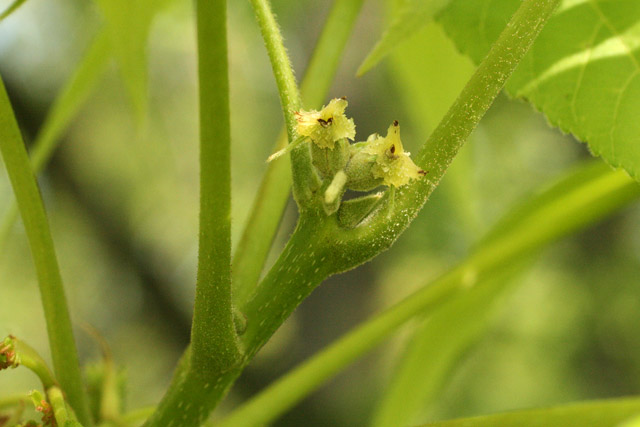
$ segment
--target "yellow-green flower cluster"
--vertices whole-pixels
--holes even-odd
[[[385,137],[375,134],[370,136],[367,141],[350,144],[348,140],[353,140],[355,136],[355,127],[353,119],[347,118],[344,112],[347,106],[346,98],[332,100],[319,111],[300,111],[296,113],[298,139],[297,145],[309,139],[312,162],[319,177],[323,180],[324,196],[322,201],[325,212],[330,216],[339,209],[342,197],[346,190],[369,191],[383,185],[391,187],[400,187],[426,174],[411,159],[408,153],[404,151],[400,136],[399,126],[397,121],[390,126]],[[292,149],[288,148],[273,155],[270,160]]]
[[[296,117],[297,123],[296,130],[299,135],[307,137],[315,144],[319,147],[333,149],[337,140],[348,139],[353,140],[355,136],[355,125],[353,119],[349,119],[345,116],[344,112],[347,106],[347,102],[345,98],[331,100],[327,106],[318,111],[302,111],[296,112]]]

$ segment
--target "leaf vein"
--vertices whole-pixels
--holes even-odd
[[[615,106],[613,112],[611,128],[609,132],[609,137],[611,148],[611,156],[615,159],[615,139],[614,137],[618,127],[618,118],[620,106],[627,89],[635,78],[640,74],[640,70],[636,68],[636,69],[629,77],[624,84],[620,89],[616,98]]]

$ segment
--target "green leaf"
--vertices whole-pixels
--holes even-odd
[[[636,179],[640,179],[640,122],[636,119],[640,105],[640,16],[640,3],[636,0],[617,0],[570,1],[565,0],[543,31],[506,86],[507,92],[513,96],[527,99],[538,109],[544,113],[552,124],[588,143],[590,150],[613,166],[622,167]],[[455,0],[437,17],[459,48],[477,63],[482,59],[510,16],[519,4],[518,0],[473,1]]]
[[[534,409],[477,417],[444,421],[426,424],[425,426],[440,427],[470,427],[499,426],[503,427],[512,426],[524,427],[543,426],[553,427],[558,426],[566,427],[597,426],[614,426],[634,418],[640,411],[640,398],[627,398],[623,399],[617,399],[594,401],[541,409]]]
[[[389,26],[384,32],[381,38],[369,53],[357,71],[357,75],[361,76],[372,68],[388,54],[396,48],[398,44],[404,41],[433,19],[434,15],[449,3],[451,0],[405,0],[401,4],[398,12],[391,22]]]
[[[114,56],[118,61],[123,78],[138,120],[142,121],[146,113],[148,104],[147,87],[148,80],[147,71],[147,42],[151,25],[155,16],[170,0],[96,0],[106,20],[106,26]]]

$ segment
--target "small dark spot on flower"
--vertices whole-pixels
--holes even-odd
[[[317,120],[320,124],[322,127],[326,127],[332,124],[333,120],[333,118],[331,117],[326,120],[322,119],[323,118],[318,118]]]
[[[418,173],[420,175],[425,176],[428,172],[429,171],[419,170]]]
[[[399,123],[398,120],[394,120],[393,125],[397,127],[398,125],[399,127]]]
[[[395,153],[396,147],[395,149],[395,144],[394,144],[390,147],[390,151],[393,155]]]

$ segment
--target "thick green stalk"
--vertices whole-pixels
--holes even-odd
[[[190,347],[181,360],[172,383],[156,411],[146,424],[152,426],[195,426],[203,422],[239,373],[238,366],[243,359],[234,324],[231,296],[230,212],[231,204],[230,167],[230,128],[228,70],[226,30],[226,0],[198,0],[196,4],[200,114],[200,183],[201,187],[199,256],[197,284]]]
[[[200,223],[198,273],[191,338],[193,368],[198,370],[206,377],[208,373],[213,377],[227,371],[236,364],[241,356],[234,325],[231,301],[231,205],[229,92],[226,29],[226,0],[203,0],[196,2],[200,120]]]
[[[222,424],[226,426],[249,426],[269,423],[352,362],[376,346],[411,318],[443,303],[472,288],[486,286],[494,277],[533,251],[541,248],[553,241],[594,223],[640,197],[640,186],[623,171],[612,171],[607,165],[596,163],[578,169],[549,190],[522,206],[516,207],[489,235],[489,240],[473,254],[453,269],[396,305],[360,326],[273,384],[228,416]]]
[[[163,427],[169,426],[178,427],[193,427],[201,425],[208,417],[211,411],[226,393],[242,370],[237,368],[221,375],[213,377],[202,374],[191,365],[190,351],[186,351],[174,375],[172,383],[160,404],[155,411],[144,425]]]
[[[246,225],[233,258],[232,282],[234,291],[233,296],[236,304],[241,305],[245,302],[258,282],[290,193],[291,179],[291,166],[288,156],[284,156],[270,163],[263,178],[252,207],[249,219]],[[331,84],[348,38],[364,0],[336,0],[333,5],[314,51],[301,85],[301,96],[306,108],[319,108]],[[274,151],[284,148],[288,142],[284,129],[279,136]]]
[[[48,332],[55,375],[82,423],[89,426],[91,421],[85,395],[82,384],[76,348],[68,309],[50,230],[43,203],[35,177],[31,170],[31,165],[10,102],[3,84],[0,79],[0,148],[24,224],[31,250],[39,283],[41,296]]]
[[[33,144],[31,155],[32,170],[37,174],[42,171],[60,141],[60,137],[70,122],[91,92],[102,75],[110,59],[108,38],[105,30],[101,29],[93,41],[71,77],[67,82],[54,102]],[[0,248],[5,241],[11,228],[17,219],[18,210],[14,200],[10,205],[0,224]]]
[[[318,244],[324,240],[325,225],[321,219],[321,214],[315,217],[302,217],[283,252],[260,284],[252,298],[240,309],[248,318],[247,327],[241,338],[247,349],[247,356],[251,357],[271,336],[286,319],[294,308],[307,297],[316,286],[330,274],[331,262],[331,248]],[[270,316],[261,316],[255,315],[265,310],[270,311]],[[284,300],[288,305],[282,304]],[[272,310],[271,304],[275,304]]]

